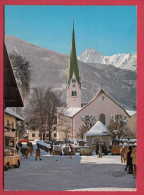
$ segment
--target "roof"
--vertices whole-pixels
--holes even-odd
[[[74,28],[74,24],[73,24],[72,39],[72,45],[70,57],[69,70],[69,74],[68,83],[69,85],[71,80],[73,76],[74,73],[76,79],[79,84],[80,85],[81,85],[80,81],[79,70],[78,64],[76,51],[75,36]]]
[[[100,88],[100,90],[99,88],[94,98],[92,98],[90,102],[86,105],[80,109],[78,110],[80,111],[78,111],[70,117],[73,117],[79,113],[83,110],[93,102],[95,101],[100,94],[100,93],[104,93],[110,100],[111,98],[111,102],[112,101],[123,110],[128,117],[130,117],[129,113],[128,113],[124,107],[116,100],[109,94],[106,92],[105,91],[105,90]]]
[[[19,120],[23,121],[24,119],[24,118],[15,112],[10,108],[6,108],[4,112],[7,114],[16,118]]]
[[[100,136],[109,135],[108,131],[106,127],[102,122],[98,121],[97,121],[95,125],[84,135],[89,136]]]
[[[4,45],[4,86],[5,102],[5,107],[23,107],[23,103],[22,98],[17,85],[13,71],[11,65],[6,48]]]
[[[129,115],[132,116],[136,114],[136,111],[134,110],[126,110]]]
[[[63,112],[64,115],[70,117],[72,117],[83,108],[79,107],[68,107],[70,108],[66,108]]]

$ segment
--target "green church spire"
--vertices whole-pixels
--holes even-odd
[[[75,37],[74,24],[73,24],[72,39],[72,46],[70,56],[69,72],[69,74],[68,83],[69,85],[73,75],[74,74],[76,79],[80,86],[80,81],[79,70],[78,65],[76,52]]]

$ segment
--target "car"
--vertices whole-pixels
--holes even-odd
[[[16,150],[12,149],[5,149],[4,154],[4,170],[7,170],[12,167],[19,168],[20,166],[20,157]]]
[[[83,156],[87,155],[85,156],[91,156],[92,154],[92,148],[88,146],[80,146],[80,156],[85,155]]]

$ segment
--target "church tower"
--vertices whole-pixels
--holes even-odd
[[[69,66],[68,74],[67,85],[67,107],[81,107],[81,85],[79,73],[79,70],[77,58],[76,52],[75,37],[74,26],[73,24],[72,39],[72,46],[70,55]]]

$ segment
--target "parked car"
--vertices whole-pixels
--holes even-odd
[[[12,167],[19,168],[20,166],[20,157],[16,150],[14,149],[5,149],[4,154],[4,170],[7,170]]]
[[[53,150],[52,154],[55,155],[62,155],[62,147],[59,145],[53,145]]]
[[[80,155],[84,155],[88,156],[92,155],[92,148],[88,146],[81,146],[80,149]]]

